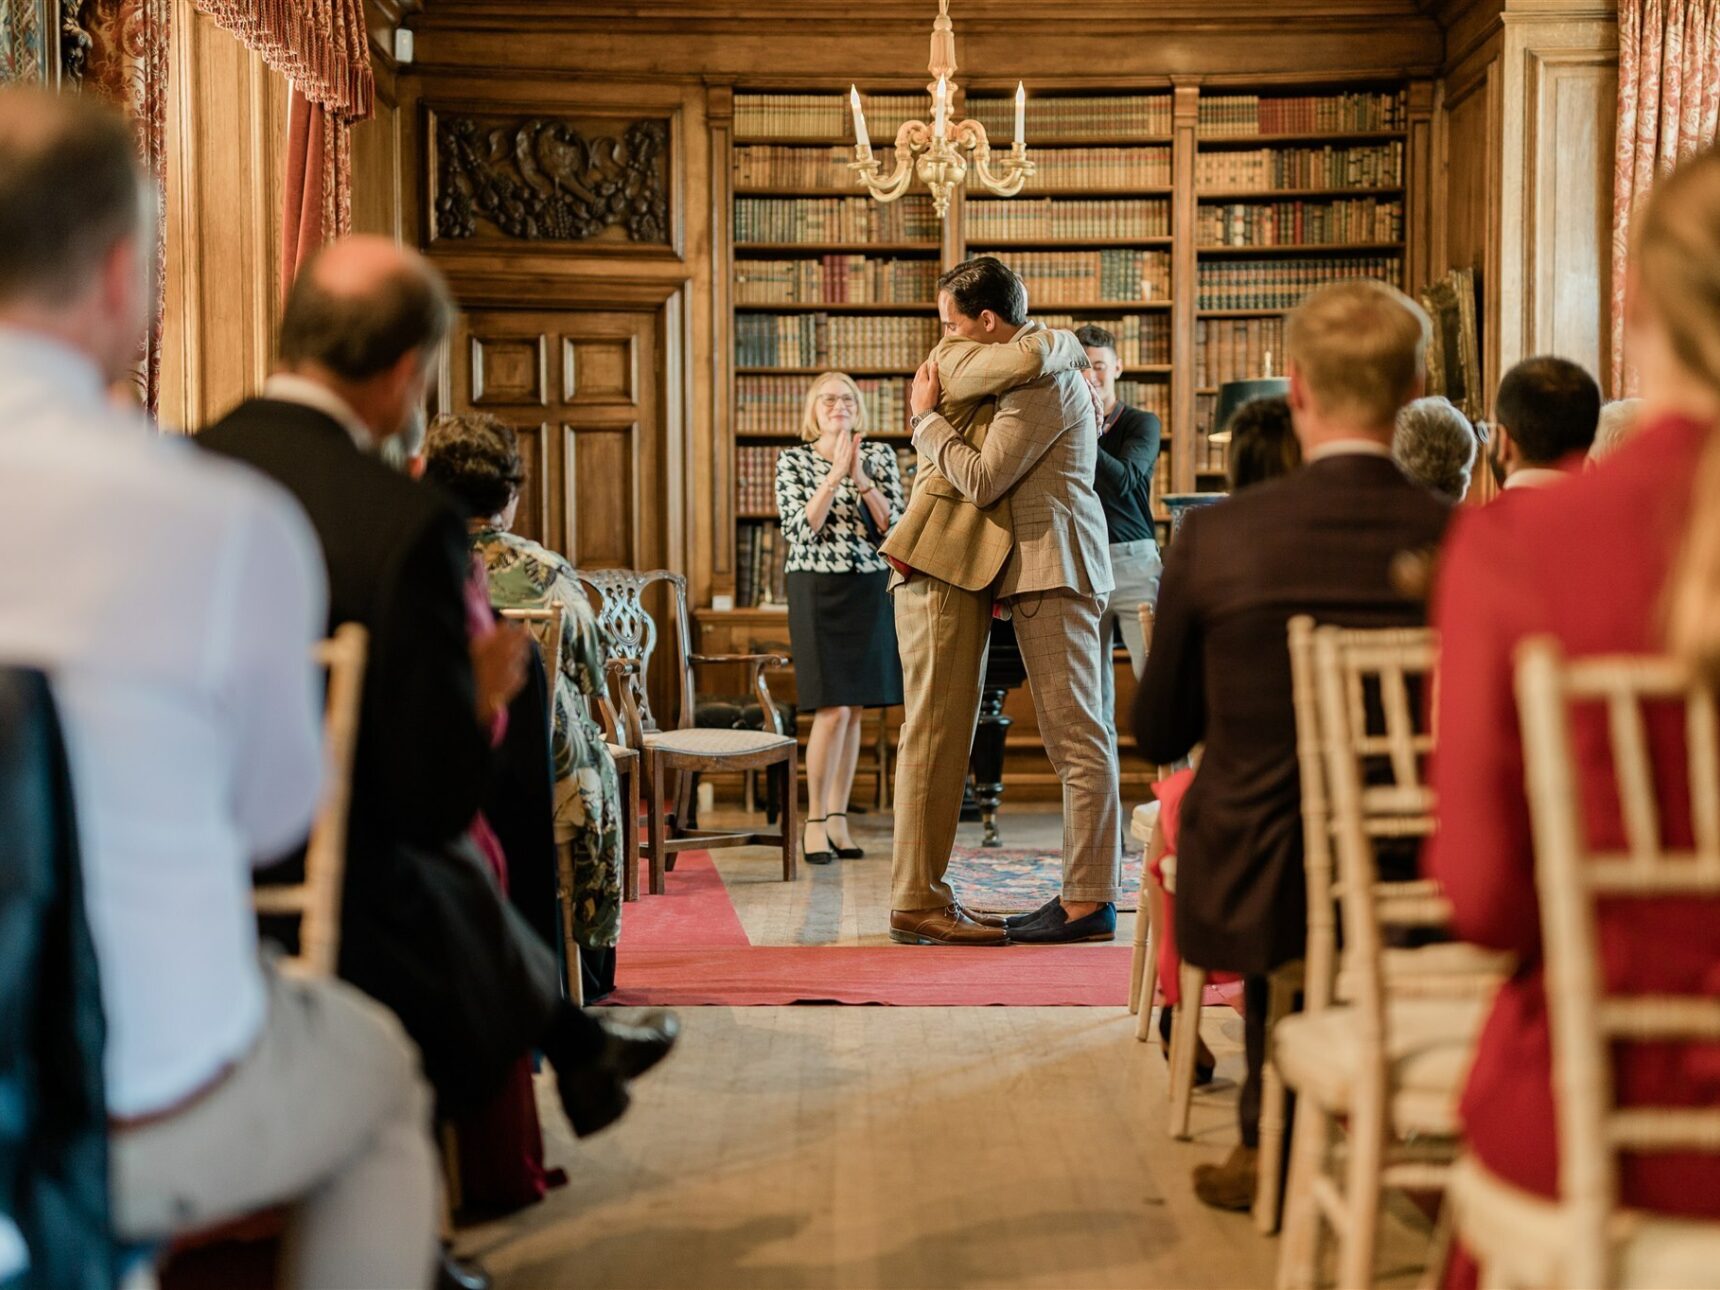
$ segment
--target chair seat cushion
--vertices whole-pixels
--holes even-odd
[[[1161,804],[1155,800],[1136,806],[1132,811],[1130,830],[1132,837],[1144,845],[1150,842],[1152,829],[1159,815]]]
[[[721,728],[699,728],[648,733],[643,737],[647,750],[669,752],[708,757],[753,754],[792,746],[795,742],[794,737],[758,731]]]
[[[1490,1002],[1484,998],[1450,1000],[1412,999],[1391,1001],[1387,1013],[1387,1048],[1393,1098],[1393,1121],[1400,1134],[1416,1132],[1445,1136],[1457,1133],[1457,1103],[1469,1069],[1474,1044]],[[1363,1039],[1356,1009],[1335,1005],[1316,1014],[1297,1014],[1280,1021],[1272,1034],[1273,1059],[1288,1085],[1336,1112],[1348,1110],[1363,1052]]]
[[[1448,1189],[1459,1238],[1483,1266],[1500,1270],[1509,1284],[1569,1284],[1574,1273],[1561,1267],[1561,1256],[1571,1247],[1572,1235],[1558,1206],[1547,1198],[1524,1191],[1499,1178],[1472,1156],[1464,1156],[1455,1164]],[[1629,1210],[1620,1216],[1620,1229],[1627,1234],[1620,1245],[1618,1290],[1698,1290],[1715,1285],[1715,1269],[1720,1267],[1720,1223],[1663,1217]]]

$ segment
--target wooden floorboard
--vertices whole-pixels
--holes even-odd
[[[680,1050],[635,1087],[635,1107],[617,1127],[585,1143],[571,1139],[547,1081],[539,1082],[549,1159],[569,1170],[570,1184],[524,1214],[461,1232],[460,1251],[481,1258],[500,1290],[907,1290],[1007,1286],[1049,1290],[1270,1287],[1277,1245],[1256,1235],[1248,1216],[1214,1213],[1194,1201],[1187,1177],[1196,1164],[1223,1159],[1235,1137],[1233,1082],[1241,1074],[1240,1020],[1225,1009],[1207,1009],[1203,1030],[1220,1061],[1218,1085],[1195,1100],[1193,1142],[1176,1144],[1165,1135],[1166,1073],[1156,1045],[1138,1045],[1124,1009],[795,1007],[686,1009]],[[855,818],[868,859],[807,871],[792,885],[771,874],[769,852],[737,850],[719,859],[737,909],[754,943],[883,943],[888,818]],[[1419,1254],[1426,1228],[1394,1219],[1381,1257],[1407,1269]],[[1024,815],[1005,821],[1012,846],[1056,839],[1055,818]]]

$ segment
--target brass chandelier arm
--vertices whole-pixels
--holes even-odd
[[[985,188],[1003,197],[1011,197],[1020,192],[1026,181],[1036,170],[1034,163],[1027,159],[1024,147],[1018,143],[1007,153],[1002,155],[996,172],[991,168],[992,150],[985,127],[978,120],[968,119],[954,124],[950,131],[953,140],[971,152],[974,173]]]
[[[923,122],[910,121],[903,124],[897,134],[895,146],[895,168],[887,178],[881,178],[882,167],[869,146],[857,146],[857,160],[848,166],[857,173],[858,180],[867,187],[873,197],[881,203],[893,202],[905,194],[914,177],[914,154],[930,145],[931,132]]]

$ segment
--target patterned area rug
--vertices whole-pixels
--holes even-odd
[[[958,845],[953,852],[946,879],[968,907],[989,912],[1018,912],[1037,908],[1058,892],[1062,880],[1062,854],[1040,848],[990,848]],[[1134,910],[1141,877],[1142,857],[1138,851],[1123,856],[1122,877],[1124,900],[1117,905],[1120,911]]]

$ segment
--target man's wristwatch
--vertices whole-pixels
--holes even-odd
[[[935,409],[924,412],[913,414],[909,417],[909,422],[911,430],[917,430],[920,424],[929,417],[935,414]]]

